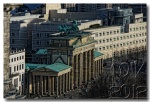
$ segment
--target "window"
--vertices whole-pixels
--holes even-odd
[[[103,43],[105,43],[105,40],[103,40]]]
[[[110,31],[110,36],[112,33],[112,31]]]
[[[99,43],[101,43],[101,40],[99,40]]]
[[[109,39],[107,39],[107,42],[109,42]]]
[[[109,49],[109,46],[106,46],[107,49]]]
[[[17,56],[17,60],[18,62],[18,58]]]
[[[119,38],[122,40],[122,37]]]
[[[96,34],[95,37],[98,37],[98,34]]]
[[[15,44],[15,40],[13,38],[12,40],[12,44]]]
[[[22,59],[24,59],[24,56],[22,56]]]
[[[16,66],[14,66],[14,73],[16,70]]]
[[[132,36],[135,38],[135,35]]]
[[[23,73],[22,76],[22,80],[23,82],[24,75]]]
[[[105,47],[103,47],[103,50],[105,50]]]
[[[19,69],[21,70],[21,64]]]
[[[127,39],[129,39],[129,36],[127,36]]]
[[[40,35],[41,34],[37,33],[37,37],[40,37]]]
[[[141,34],[138,35],[141,37]]]
[[[119,37],[117,37],[117,40],[119,40]]]
[[[117,30],[117,33],[119,33],[119,30]]]
[[[20,59],[21,61],[21,57],[20,55]]]
[[[132,31],[132,28],[130,28],[130,31]]]
[[[119,44],[117,44],[117,47],[119,47]]]
[[[114,34],[116,34],[116,31],[114,31]]]
[[[116,41],[116,38],[114,38],[114,41]]]
[[[21,75],[19,75],[19,81],[21,81]]]
[[[138,34],[136,34],[136,37],[138,37]]]
[[[18,78],[14,79],[14,86],[17,87],[18,87]]]
[[[125,46],[125,43],[123,43],[123,46]]]
[[[110,43],[112,41],[111,37],[110,39]]]
[[[105,36],[105,32],[103,32],[103,36]]]
[[[99,50],[101,50],[101,47],[99,47]]]
[[[24,69],[24,64],[22,64],[22,69]]]
[[[117,45],[114,45],[114,49],[116,46]]]
[[[107,35],[109,35],[109,32],[107,32]]]
[[[122,44],[119,45],[122,47]]]
[[[130,35],[130,38],[132,38],[132,35]]]
[[[102,36],[102,33],[99,33],[100,36]]]
[[[14,58],[14,61],[16,61],[16,58]]]
[[[13,62],[13,58],[12,57],[11,62]]]
[[[18,64],[17,66],[17,72],[18,70]]]
[[[12,31],[12,34],[11,32],[12,36],[16,36],[15,35]]]

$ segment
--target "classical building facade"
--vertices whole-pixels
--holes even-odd
[[[147,27],[147,22],[143,22],[142,14],[138,14],[131,17],[133,17],[133,22],[128,24],[125,24],[125,26],[124,30],[122,30],[122,26],[116,26],[118,25],[111,26],[107,26],[95,28],[90,29],[85,31],[93,32],[94,35],[93,36],[96,41],[97,39],[97,42],[95,46],[95,50],[104,53],[105,57],[106,58],[110,58],[114,56],[118,56],[127,55],[130,53],[132,53],[138,51],[146,50],[146,45]],[[124,56],[125,59],[129,58],[127,57],[129,56]]]
[[[12,80],[12,84],[20,93],[20,94],[24,93],[24,86],[25,82],[24,84],[25,78],[25,50],[19,50],[17,51],[11,51],[9,59],[10,76],[11,80]]]
[[[83,83],[87,83],[94,78],[96,78],[102,74],[103,70],[103,54],[99,52],[94,51],[95,45],[95,40],[91,37],[91,33],[87,32],[80,32],[76,33],[64,34],[59,34],[54,37],[51,37],[51,44],[46,49],[48,50],[46,50],[41,49],[37,54],[40,56],[37,58],[41,58],[39,63],[43,60],[42,64],[26,64],[27,75],[28,75],[26,79],[27,84],[26,85],[27,91],[25,91],[29,94],[39,94],[43,96],[46,95],[60,95],[68,91],[73,90],[75,86],[80,87]],[[43,56],[43,54],[47,54],[45,56],[47,55],[47,61],[44,61],[43,57],[39,57],[41,56],[39,55]]]

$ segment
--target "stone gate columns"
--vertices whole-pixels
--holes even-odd
[[[31,95],[32,91],[32,78],[30,73],[29,75],[29,92]]]
[[[43,97],[43,76],[40,76],[40,92]]]
[[[72,58],[72,64],[73,68],[71,69],[70,76],[70,87],[71,91],[73,89],[73,85],[74,81],[73,83],[74,79],[74,63],[75,65],[74,60],[74,55]]]
[[[68,82],[69,84],[68,79],[68,73],[66,73],[65,76],[65,92],[69,91],[68,90]]]
[[[48,92],[50,96],[51,94],[51,78],[52,77],[48,76]]]
[[[58,89],[59,85],[58,87],[59,83],[58,77],[55,77],[56,87],[56,96],[58,96],[59,92],[58,93]]]
[[[44,94],[46,94],[46,89],[47,85],[46,78],[48,76],[44,76]]]
[[[84,52],[83,55],[83,62],[84,60],[83,67],[83,74],[84,82],[87,82],[87,52]]]
[[[70,72],[67,73],[68,77],[68,91],[70,91],[70,85],[71,87],[70,83],[71,85],[70,78]]]
[[[38,91],[40,91],[39,88],[40,90],[39,86],[40,82],[39,84],[39,76],[36,76],[36,85],[37,89],[36,87],[37,91],[36,89],[37,94],[41,93]]]
[[[80,65],[79,72],[79,85],[80,83],[80,86],[83,81],[83,53],[79,54],[79,67]]]
[[[35,92],[36,88],[35,90],[36,87],[35,82],[35,75],[33,75],[33,94],[37,93]]]
[[[95,50],[91,50],[91,77],[95,78],[94,77],[95,72],[94,74],[95,69],[94,71],[95,68],[94,57],[94,52],[93,51]]]
[[[75,57],[76,61],[75,62],[76,66],[75,71],[76,76],[75,74],[76,78],[75,76],[75,83],[77,87],[78,85],[78,69],[79,71],[78,67],[79,69],[78,65],[79,67],[78,62],[78,55],[75,55],[76,59]]]
[[[89,65],[89,71],[88,69],[89,75],[89,79],[87,80],[91,80],[91,68],[92,70],[91,66],[92,68],[91,64],[91,60],[92,62],[91,57],[91,50],[89,50],[89,63],[88,61]]]
[[[51,94],[54,95],[54,77],[52,75],[51,80]]]
[[[59,93],[61,96],[62,90],[61,86],[62,88],[62,78],[61,77],[63,76],[59,76]]]

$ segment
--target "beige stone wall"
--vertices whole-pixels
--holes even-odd
[[[3,41],[4,39],[3,45],[4,51],[3,49],[4,53],[3,52],[4,60],[4,77],[3,77],[5,82],[5,80],[9,80],[10,69],[9,68],[9,53],[10,43],[9,36],[10,38],[9,31],[9,19],[10,17],[8,13],[4,12],[4,18],[3,22],[4,26],[4,36],[3,34],[4,38]],[[9,84],[5,84],[4,87],[4,92],[8,92],[10,88]]]
[[[130,48],[135,48],[135,46],[139,47],[142,46],[146,46],[147,27],[147,23],[145,22],[141,23],[139,23],[129,24],[129,33],[120,33],[120,26],[112,27],[99,28],[90,30],[85,30],[88,31],[93,32],[94,34],[93,36],[96,41],[97,39],[97,43],[95,45],[96,50],[100,52],[105,54],[105,58],[110,58],[114,52],[119,51],[119,52],[124,49],[125,51]]]
[[[49,14],[49,10],[56,10],[61,9],[61,4],[59,3],[53,3],[55,4],[49,3],[51,4],[46,4],[46,14]]]

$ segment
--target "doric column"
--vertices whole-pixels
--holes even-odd
[[[63,73],[62,77],[63,81],[62,79],[62,93],[66,92],[65,91],[65,75]]]
[[[40,92],[43,97],[43,76],[40,76]]]
[[[97,77],[97,61],[95,61],[95,77]]]
[[[101,60],[101,73],[103,73],[103,57]]]
[[[40,90],[39,89],[39,85],[40,79],[39,81],[39,76],[36,76],[37,87],[36,85],[37,89],[36,91],[37,93],[38,95]]]
[[[76,57],[75,65],[76,64],[75,72],[76,76],[75,74],[76,78],[75,76],[75,83],[77,87],[78,84],[78,55],[74,56]]]
[[[48,76],[48,92],[50,96],[51,94],[51,78],[52,77]]]
[[[91,53],[91,77],[95,78],[94,77],[95,73],[95,67],[94,54],[94,50],[92,48]]]
[[[79,67],[80,65],[79,70],[79,85],[80,83],[80,86],[83,81],[83,63],[84,65],[83,60],[83,53],[80,53],[79,55],[79,59],[81,59],[77,61],[79,61]]]
[[[53,96],[54,94],[54,77],[51,77],[51,92]]]
[[[70,82],[71,84],[70,79],[70,72],[68,72],[68,91],[70,91]]]
[[[75,65],[74,60],[74,55],[72,58],[72,68],[70,74],[70,85],[71,83],[70,87],[71,91],[73,89],[73,85],[74,81],[73,83],[74,79],[74,63]]]
[[[44,76],[44,94],[46,94],[46,89],[47,85],[46,78],[48,76]]]
[[[30,72],[29,77],[29,92],[31,95],[32,91],[32,77]]]
[[[101,75],[101,59],[98,61],[100,62],[100,66],[99,71],[100,69],[99,75]]]
[[[61,77],[63,76],[59,76],[59,93],[61,96],[62,90],[61,86],[62,88],[62,78]]]
[[[58,86],[59,88],[58,84],[59,86],[58,77],[55,77],[56,87],[56,95],[57,97],[59,93],[58,92]]]
[[[85,63],[85,67],[84,72],[85,70],[85,76],[82,77],[85,77],[85,80],[83,81],[87,82],[87,52],[85,52],[85,58],[84,56],[85,60],[84,58]]]
[[[68,79],[68,73],[66,73],[65,76],[65,92],[69,91],[68,90],[68,82],[69,84]]]
[[[35,82],[35,75],[33,75],[33,92],[35,95],[36,91],[35,93],[36,88],[35,90],[36,87]]]
[[[91,50],[89,50],[89,56],[88,54],[89,58],[89,62],[87,63],[89,63],[88,67],[89,65],[89,71],[88,69],[89,75],[89,79],[87,80],[91,80],[91,60],[92,62],[91,57]]]

